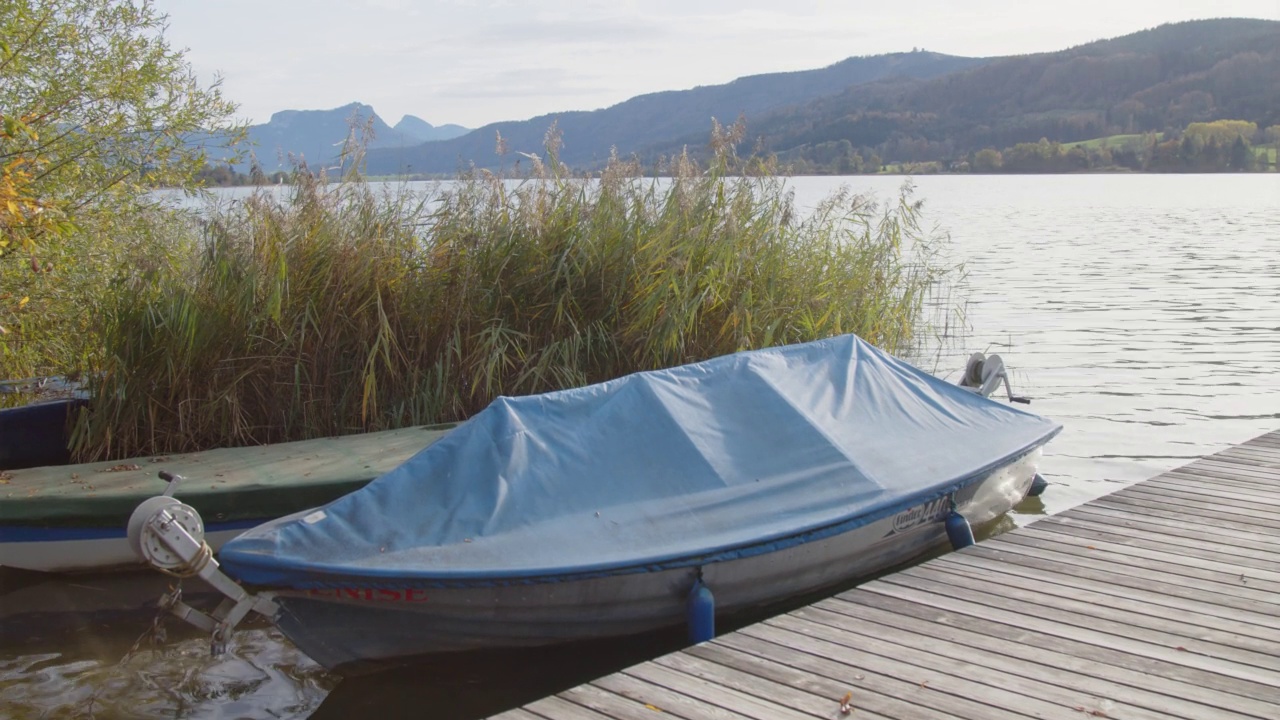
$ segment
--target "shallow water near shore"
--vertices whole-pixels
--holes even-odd
[[[916,179],[917,197],[925,200],[924,220],[952,235],[951,256],[969,271],[955,297],[967,299],[964,343],[943,347],[926,368],[955,381],[970,351],[998,352],[1011,370],[1015,392],[1033,397],[1029,409],[1064,423],[1065,431],[1048,446],[1042,470],[1052,483],[1044,498],[1027,501],[996,531],[1060,511],[1280,426],[1280,175],[1081,176],[935,176]],[[145,642],[121,663],[152,622],[154,601],[169,579],[149,574],[48,578],[7,572],[0,576],[0,715],[13,718],[134,717],[251,718],[372,716],[434,718],[478,717],[538,697],[680,645],[678,634],[535,653],[507,653],[437,661],[345,680],[325,672],[269,627],[253,626],[238,634],[224,657],[209,658],[207,640],[169,620],[167,641],[156,648]],[[794,178],[797,204],[808,208],[841,184],[891,199],[903,178]]]

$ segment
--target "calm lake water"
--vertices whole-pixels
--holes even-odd
[[[1055,513],[1280,426],[1280,174],[1202,176],[935,176],[916,179],[916,196],[925,200],[925,222],[951,234],[951,257],[966,264],[967,278],[956,294],[965,300],[968,327],[962,344],[942,349],[935,371],[954,380],[971,350],[999,353],[1011,369],[1015,391],[1033,397],[1032,410],[1062,422],[1066,429],[1047,449],[1043,472],[1054,483],[1040,501],[1026,502],[1011,519],[1021,525],[1042,513]],[[153,615],[139,609],[165,587],[164,580],[148,575],[57,579],[5,575],[0,597],[0,717],[98,717],[276,718],[287,717],[469,717],[517,704],[667,649],[679,640],[663,636],[633,646],[577,648],[553,654],[510,653],[343,680],[325,673],[270,628],[255,627],[239,634],[226,656],[210,659],[205,640],[169,621],[169,640],[157,651],[146,645],[122,661]],[[840,185],[893,198],[903,178],[796,178],[792,183],[800,206],[810,206]]]

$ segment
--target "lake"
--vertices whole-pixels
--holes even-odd
[[[940,348],[933,371],[955,380],[970,351],[998,352],[1010,368],[1015,391],[1032,397],[1031,410],[1063,422],[1065,429],[1047,448],[1042,470],[1052,484],[1041,500],[1028,500],[1011,517],[1019,525],[1094,498],[1280,426],[1280,175],[1212,175],[926,176],[914,180],[926,223],[951,235],[950,257],[963,262],[968,274],[955,295],[963,300],[967,327],[960,342]],[[669,648],[678,640],[659,636],[638,646],[579,648],[557,654],[510,654],[341,680],[322,671],[269,627],[254,627],[238,635],[228,655],[211,660],[204,640],[170,620],[168,641],[159,652],[146,645],[122,662],[152,616],[103,608],[137,606],[166,587],[159,575],[116,575],[57,579],[5,576],[0,608],[0,706],[9,717],[144,717],[245,718],[386,716],[463,718],[513,705]],[[840,185],[892,199],[903,177],[805,178],[791,180],[800,207],[809,207]]]

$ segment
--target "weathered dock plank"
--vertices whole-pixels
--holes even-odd
[[[1195,581],[1218,592],[1226,592],[1272,604],[1280,602],[1280,586],[1264,581],[1249,582],[1240,580],[1248,569],[1235,569],[1226,564],[1176,556],[1160,557],[1158,552],[1136,557],[1111,551],[1113,546],[1104,543],[1092,544],[1071,544],[1066,536],[1036,532],[1026,532],[1007,539],[1007,549],[1013,552],[1033,548],[1050,557],[1070,556],[1074,562],[1100,566],[1116,573],[1152,580],[1180,576],[1172,579],[1177,582]]]
[[[934,608],[888,596],[868,593],[843,595],[833,599],[865,607],[881,609],[902,617],[914,617],[940,627],[952,627],[970,630],[994,638],[1000,638],[1038,650],[1054,651],[1103,666],[1119,666],[1151,676],[1185,683],[1187,687],[1213,690],[1248,698],[1274,691],[1272,687],[1254,687],[1255,693],[1249,693],[1250,687],[1219,675],[1183,665],[1097,645],[1070,638],[1027,629],[991,618],[968,615]]]
[[[1280,630],[1280,618],[1270,613],[1270,607],[1185,584],[1155,581],[1109,573],[1101,569],[1046,560],[1032,556],[991,549],[989,554],[967,553],[949,566],[975,572],[988,571],[998,574],[1003,581],[1011,582],[1019,578],[1029,578],[1037,582],[1091,590],[1148,604],[1154,610],[1161,607],[1187,609],[1200,615],[1211,615],[1251,623],[1255,626]],[[1049,591],[1059,592],[1050,586]]]
[[[497,716],[505,720],[634,720],[666,716],[688,720],[836,718],[848,694],[855,718],[942,719],[1107,717],[1140,720],[1216,718],[1270,720],[1280,717],[1280,432],[1273,432],[980,544],[883,577],[837,595]]]
[[[1143,498],[1107,496],[1090,502],[1090,507],[1104,507],[1127,506],[1120,508],[1137,514],[1157,512],[1163,517],[1177,520],[1185,515],[1190,508],[1188,503],[1163,501],[1158,495]],[[1195,509],[1195,514],[1200,521],[1212,523],[1212,527],[1241,527],[1250,533],[1280,538],[1280,527],[1273,522],[1235,513],[1228,507],[1221,510],[1203,506]]]
[[[924,617],[908,612],[897,612],[873,605],[854,603],[844,598],[835,598],[813,606],[925,638],[943,638],[952,641],[966,653],[996,654],[1020,661],[1018,671],[1045,678],[1047,682],[1081,683],[1081,689],[1107,696],[1121,694],[1131,703],[1166,712],[1177,717],[1201,718],[1209,714],[1204,708],[1234,712],[1244,716],[1275,711],[1272,706],[1245,697],[1209,688],[1196,687],[1122,664],[1129,658],[1122,656],[1099,657],[1095,652],[1087,658],[1063,649],[1062,645],[1048,641],[1031,643],[1024,641],[1025,635],[1018,635],[1019,640],[1012,640],[1005,634],[993,632],[989,625],[982,625],[980,630],[966,628],[961,620],[955,624],[937,622],[937,615]]]
[[[848,667],[833,661],[747,637],[734,635],[722,643],[706,643],[687,649],[686,654],[710,660],[764,679],[808,692],[823,699],[829,710],[831,697],[842,698],[850,690],[845,682],[850,671]],[[870,671],[860,677],[862,684],[859,702],[860,710],[895,718],[920,718],[924,720],[947,720],[964,716],[964,708],[954,708],[947,712],[899,698],[914,692],[916,685],[883,674]],[[982,707],[974,702],[973,707]]]
[[[976,656],[982,656],[982,666],[992,672],[993,682],[1001,682],[1004,688],[1026,696],[1052,701],[1074,700],[1080,693],[1097,701],[1120,694],[1125,696],[1124,716],[1136,718],[1159,718],[1134,702],[1134,692],[1110,681],[1082,674],[1064,675],[1046,664],[1025,661],[998,651],[992,652],[976,648],[974,643],[963,637],[950,637],[945,633],[936,632],[931,625],[922,624],[915,627],[882,624],[863,614],[854,615],[837,613],[815,605],[798,611],[793,615],[835,628],[843,629],[851,617],[856,619],[857,632],[842,635],[851,642],[861,642],[868,637],[880,638],[895,644],[920,650],[933,662],[948,664],[972,660]],[[1016,683],[1002,682],[1008,677],[1019,678]]]
[[[1182,535],[1186,534],[1186,525],[1162,515],[1131,511],[1126,512],[1098,503],[1078,507],[1056,516],[1105,523],[1110,527],[1130,527],[1147,529],[1153,532]],[[1216,523],[1212,526],[1197,527],[1197,534],[1204,539],[1212,538],[1218,545],[1229,547],[1234,546],[1280,552],[1280,536],[1265,536],[1223,523]]]

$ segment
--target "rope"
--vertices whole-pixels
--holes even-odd
[[[188,562],[173,568],[166,568],[152,563],[153,567],[168,575],[181,579],[195,576],[207,565],[213,554],[212,550],[208,543],[202,541],[200,549],[195,557]]]

